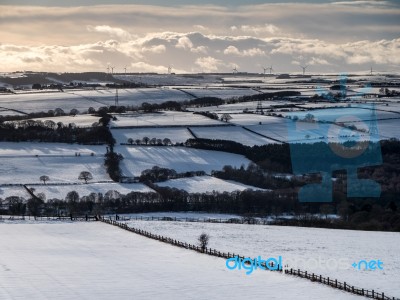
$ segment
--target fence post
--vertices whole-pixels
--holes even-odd
[[[335,288],[337,288],[337,279],[335,279]]]
[[[372,290],[372,296],[374,299],[375,294],[374,296],[374,290]]]
[[[344,282],[344,289],[346,292],[346,282]]]

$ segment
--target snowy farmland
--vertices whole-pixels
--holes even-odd
[[[37,195],[41,193],[45,195],[47,200],[54,199],[65,199],[68,193],[72,191],[76,191],[80,197],[87,196],[93,193],[97,194],[100,193],[104,195],[109,191],[116,191],[122,195],[126,195],[132,192],[154,192],[153,190],[142,184],[138,183],[131,184],[113,183],[90,183],[86,184],[66,185],[53,185],[31,186],[27,186],[34,189],[34,194]]]
[[[190,89],[184,88],[186,89],[181,89],[181,90],[189,93],[199,98],[204,97],[215,97],[223,99],[236,98],[243,96],[245,96],[259,94],[259,92],[249,88],[204,88]]]
[[[23,184],[40,183],[39,176],[44,175],[49,176],[52,183],[79,183],[78,177],[81,171],[88,171],[93,174],[93,181],[111,181],[103,165],[104,160],[105,146],[89,146],[53,143],[4,143],[0,143],[0,158],[2,162],[0,169],[2,173],[0,177],[0,184],[5,184],[16,183]]]
[[[41,182],[39,178],[41,175],[45,175],[49,176],[52,183],[77,183],[81,181],[77,178],[82,171],[89,171],[93,176],[93,181],[111,181],[103,165],[104,160],[104,156],[92,156],[91,155],[78,157],[72,156],[52,156],[24,157],[6,158],[2,157],[2,163],[1,167],[2,175],[0,178],[0,184],[19,183],[28,184]]]
[[[203,231],[210,235],[209,247],[224,251],[232,251],[249,257],[266,256],[282,256],[283,262],[293,268],[298,268],[340,280],[359,287],[381,291],[393,296],[400,297],[400,287],[398,283],[400,258],[398,254],[400,250],[400,233],[384,232],[375,232],[329,229],[270,226],[261,226],[234,224],[221,224],[174,222],[152,221],[136,221],[132,220],[126,222],[131,226],[190,243],[196,243],[196,239]],[[384,264],[384,270],[358,270],[352,267],[352,263],[362,260],[380,259]]]
[[[7,157],[30,156],[73,156],[77,153],[84,155],[91,155],[92,153],[95,155],[104,155],[106,151],[106,146],[100,145],[102,146],[84,145],[74,144],[52,143],[45,143],[23,142],[14,143],[12,142],[0,142],[0,157]]]
[[[182,128],[172,127],[165,127],[161,128],[137,128],[123,129],[115,128],[111,130],[113,136],[118,144],[124,143],[128,143],[128,139],[132,138],[134,142],[136,139],[143,140],[144,137],[148,137],[150,139],[154,138],[162,140],[166,138],[170,139],[172,143],[180,143],[184,142],[188,139],[193,138],[188,129],[183,127]]]
[[[255,272],[249,277],[242,272],[227,270],[224,259],[204,255],[148,239],[102,223],[65,223],[55,222],[51,224],[0,224],[0,232],[3,245],[0,249],[0,299],[28,299],[32,300],[53,299],[159,299],[234,299],[265,298],[266,292],[269,299],[328,299],[359,299],[359,297],[298,278],[271,272]]]
[[[296,112],[286,113],[286,115],[291,116],[296,116],[300,119],[304,119],[304,118],[309,112],[314,116],[316,120],[323,121],[328,121],[332,122],[343,116],[353,116],[358,118],[362,120],[370,120],[372,111],[370,105],[364,105],[364,106],[345,108],[318,109],[317,110],[301,112]],[[389,119],[399,119],[400,115],[396,113],[384,111],[376,110],[376,119],[380,120]]]
[[[180,189],[184,190],[190,193],[199,193],[216,191],[217,192],[225,192],[242,191],[247,189],[260,190],[259,188],[254,187],[232,181],[224,180],[215,177],[207,176],[200,176],[196,177],[176,179],[170,180],[162,182],[156,184],[163,187],[169,186],[168,187]]]
[[[250,146],[259,145],[263,145],[272,143],[276,143],[276,141],[260,136],[254,133],[248,131],[239,126],[221,126],[217,127],[196,127],[190,128],[198,138],[213,139],[218,139],[222,140],[231,139],[239,143]]]
[[[100,118],[99,117],[85,114],[84,115],[68,116],[51,117],[39,118],[33,120],[45,122],[43,121],[50,120],[56,123],[61,122],[65,125],[67,125],[73,122],[76,126],[89,127],[98,122]]]
[[[203,150],[180,147],[167,147],[129,146],[120,146],[115,148],[117,152],[122,154],[124,159],[121,163],[122,171],[124,175],[129,177],[140,176],[141,172],[154,166],[172,169],[178,172],[197,171],[204,171],[209,174],[214,170],[220,170],[226,165],[230,165],[238,167],[242,165],[247,165],[251,162],[243,156],[224,152]]]
[[[120,127],[132,127],[139,126],[143,127],[160,126],[182,126],[205,125],[217,125],[224,124],[220,121],[211,119],[201,115],[191,113],[191,112],[164,111],[159,113],[135,114],[116,115],[117,120],[111,122],[111,128]]]
[[[24,187],[20,186],[0,186],[0,199],[6,199],[7,197],[18,196],[16,197],[21,197],[25,199],[27,199],[31,196],[29,194]]]
[[[105,106],[114,105],[115,101],[115,89],[103,89],[101,90],[77,90],[61,92],[36,93],[14,94],[10,94],[0,95],[0,107],[7,109],[13,109],[27,113],[53,110],[60,108],[67,112],[74,108],[81,112],[86,112],[90,106],[96,109]],[[159,103],[167,101],[182,101],[189,100],[193,98],[187,94],[178,90],[172,89],[152,88],[146,89],[118,89],[119,105],[132,106],[140,106],[143,102],[154,103]]]

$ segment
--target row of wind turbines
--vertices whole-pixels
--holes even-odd
[[[270,67],[262,67],[264,76],[266,75],[268,70],[269,70],[269,74],[271,75],[274,70],[271,64]],[[305,75],[306,70],[309,66],[310,65],[302,66],[300,64],[300,68],[301,67],[303,71],[303,75]],[[236,66],[232,69],[233,73],[234,74],[235,74],[239,73]]]
[[[114,74],[114,72],[115,66],[112,66],[108,65],[106,69],[107,69],[107,74]],[[127,66],[126,66],[123,68],[124,70],[126,76],[127,69]]]
[[[274,70],[271,64],[269,67],[262,67],[264,76],[268,73],[266,72],[269,71],[269,74],[272,75],[272,73]],[[114,74],[114,72],[115,66],[112,66],[108,65],[107,68],[107,74]],[[299,66],[302,70],[302,75],[304,76],[306,72],[306,69],[310,66],[308,65],[304,65],[306,66],[300,65]],[[239,72],[236,66],[232,69],[233,74],[238,74]],[[167,68],[168,72],[168,74],[172,74],[172,67],[170,64]],[[123,69],[126,76],[127,70],[127,66],[126,65]],[[371,66],[370,75],[372,75],[373,74],[373,70]]]

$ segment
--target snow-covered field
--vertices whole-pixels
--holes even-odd
[[[199,98],[202,97],[215,97],[223,99],[235,98],[243,96],[258,94],[260,93],[252,89],[246,88],[209,88],[193,89],[184,88],[186,89],[182,89],[182,90],[194,95]]]
[[[78,157],[72,156],[39,156],[25,157],[19,156],[13,158],[9,157],[5,158],[1,156],[2,162],[0,169],[2,173],[0,177],[0,184],[19,183],[27,184],[34,183],[40,183],[39,177],[43,175],[49,176],[52,183],[76,183],[81,181],[77,178],[82,171],[89,171],[93,176],[93,181],[109,181],[111,180],[106,172],[104,165],[104,156],[88,156],[90,155]]]
[[[287,122],[284,118],[255,114],[246,114],[242,113],[244,114],[231,114],[232,119],[228,122],[235,124],[243,126],[254,125],[259,125],[260,123],[270,125],[275,123],[284,124]]]
[[[392,120],[379,120],[378,123],[378,127],[379,135],[383,138],[388,138],[386,139],[395,138],[400,139],[400,131],[399,127],[400,123],[400,119],[396,119]]]
[[[0,189],[0,199],[6,200],[5,199],[8,197],[14,196],[21,197],[25,199],[27,199],[31,196],[29,194],[24,187],[20,186],[1,186]]]
[[[249,277],[240,271],[231,271],[226,268],[224,259],[200,254],[145,238],[103,223],[68,223],[54,222],[50,224],[0,224],[0,234],[2,238],[2,245],[0,249],[0,299],[7,299],[138,299],[250,299],[257,298],[280,299],[328,299],[359,299],[359,297],[312,282],[278,273],[266,271],[253,272]]]
[[[23,142],[14,143],[12,142],[0,142],[0,157],[34,156],[74,156],[76,152],[84,156],[90,155],[94,152],[94,155],[104,155],[106,152],[106,146],[102,145],[98,146],[73,144],[53,143],[45,143]]]
[[[300,119],[304,119],[305,116],[309,113],[313,115],[316,120],[323,121],[321,120],[328,121],[335,121],[339,118],[345,116],[353,116],[358,118],[362,120],[370,120],[372,111],[369,105],[365,105],[360,107],[342,108],[320,109],[315,110],[311,111],[286,113],[286,115],[292,116],[296,116]],[[376,119],[380,120],[381,119],[391,119],[395,118],[400,119],[400,114],[390,112],[377,110],[376,113]]]
[[[113,183],[92,183],[87,184],[67,185],[57,185],[35,186],[28,186],[29,188],[33,188],[35,195],[42,193],[45,195],[47,200],[54,199],[58,199],[62,200],[65,199],[67,194],[72,191],[76,191],[79,195],[81,197],[90,195],[92,193],[96,194],[101,193],[104,195],[109,191],[116,191],[121,194],[124,195],[128,194],[133,191],[138,192],[154,192],[153,190],[142,184],[138,183],[131,184]]]
[[[122,154],[124,159],[121,163],[121,168],[125,176],[140,176],[141,172],[147,169],[151,169],[153,166],[157,166],[176,170],[177,172],[196,171],[204,171],[209,174],[214,170],[221,170],[226,165],[230,165],[238,167],[242,165],[247,165],[251,162],[243,156],[224,152],[203,150],[180,147],[164,147],[158,146],[154,147],[142,146],[119,146],[115,148],[117,152]]]
[[[93,181],[111,181],[103,165],[104,161],[105,146],[89,146],[72,144],[50,143],[29,143],[25,142],[21,143],[0,142],[0,157],[1,161],[0,170],[1,174],[0,179],[0,184],[7,184],[14,183],[25,184],[40,183],[39,177],[43,175],[49,176],[52,183],[75,183],[79,182],[78,177],[81,171],[89,171],[93,176]]]
[[[219,125],[223,123],[217,120],[213,120],[202,115],[194,114],[190,112],[185,112],[166,111],[158,113],[138,114],[134,114],[116,115],[117,121],[111,121],[111,127],[140,126],[174,126],[178,125],[180,126],[203,125]]]
[[[93,123],[97,123],[98,122],[100,118],[95,116],[84,114],[86,115],[66,116],[54,117],[38,118],[33,120],[45,122],[46,120],[50,120],[56,123],[61,122],[65,125],[72,123],[76,124],[78,126],[83,126],[87,127],[88,126],[92,126]]]
[[[400,263],[400,233],[355,231],[349,230],[336,230],[312,228],[227,224],[194,223],[151,221],[136,221],[132,220],[126,222],[131,226],[144,229],[151,232],[174,238],[184,242],[195,243],[198,236],[203,232],[210,235],[209,247],[224,251],[229,251],[251,257],[264,256],[282,256],[283,262],[293,268],[297,268],[346,282],[352,285],[377,291],[382,291],[392,296],[400,297],[400,286],[398,282],[400,271],[398,267]],[[352,263],[362,260],[381,260],[384,264],[384,270],[358,270],[352,267]]]
[[[124,143],[128,143],[128,139],[132,138],[134,142],[138,139],[141,140],[145,137],[147,137],[150,139],[154,138],[162,140],[166,138],[170,139],[172,143],[180,143],[184,142],[188,139],[193,138],[187,128],[167,127],[161,128],[139,128],[121,129],[115,128],[111,130],[113,136],[118,144]]]
[[[52,110],[60,108],[67,112],[74,108],[82,112],[87,111],[90,106],[96,109],[105,106],[114,105],[115,101],[115,89],[97,90],[77,90],[61,92],[41,93],[12,94],[0,95],[0,107],[18,110],[28,113]],[[138,106],[145,102],[152,103],[159,103],[167,101],[183,101],[192,99],[192,97],[181,91],[172,89],[154,88],[146,89],[118,89],[119,105],[132,106]]]
[[[239,126],[223,126],[219,127],[195,127],[191,128],[195,135],[200,138],[213,139],[229,140],[229,139],[242,144],[251,146],[258,145],[263,145],[271,143],[276,143],[275,141],[268,139],[248,131]]]
[[[258,101],[251,101],[249,102],[244,102],[228,104],[223,104],[218,106],[194,107],[189,107],[188,110],[193,111],[209,111],[219,113],[240,113],[246,109],[251,111],[255,111],[257,107]],[[291,102],[287,101],[270,101],[264,100],[266,101],[262,101],[262,106],[264,110],[272,108],[275,106],[285,105]],[[298,110],[295,108],[291,108],[289,109]]]
[[[389,120],[379,120],[377,121],[378,127],[378,135],[379,135],[381,139],[386,139],[395,138],[400,139],[400,132],[399,127],[400,123],[400,119],[393,119]],[[354,125],[357,127],[361,127],[363,124],[359,122],[349,122],[348,125]]]
[[[165,187],[166,186],[173,188],[181,189],[186,191],[190,193],[199,193],[216,191],[219,192],[225,192],[242,191],[247,189],[260,190],[259,188],[254,187],[250,186],[240,183],[232,181],[224,180],[215,177],[207,176],[199,176],[197,177],[185,178],[169,180],[164,182],[157,183],[157,185]]]

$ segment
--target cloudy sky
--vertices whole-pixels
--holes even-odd
[[[309,65],[309,72],[352,72],[368,70],[372,67],[377,71],[400,71],[400,1],[295,1],[252,0],[248,1],[230,0],[210,0],[206,2],[187,0],[94,1],[62,0],[0,0],[0,72],[23,70],[67,72],[82,71],[106,71],[107,65],[115,66],[114,72],[122,72],[125,66],[128,72],[153,72],[166,73],[169,64],[176,73],[210,72],[231,72],[234,67],[243,72],[263,72],[262,68],[272,65],[276,73],[301,71],[300,65]]]

